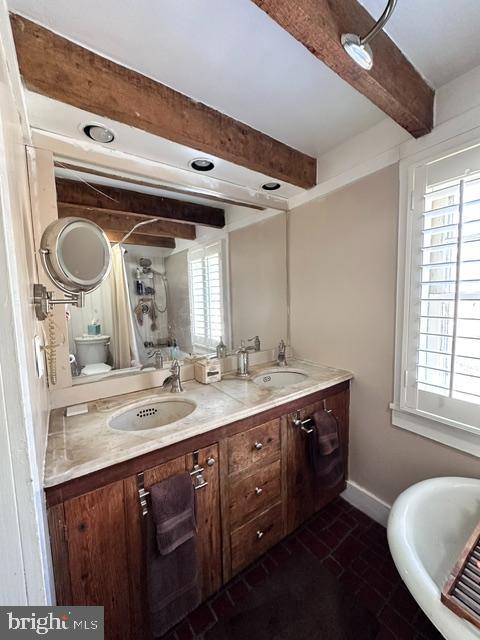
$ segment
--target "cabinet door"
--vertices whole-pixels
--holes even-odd
[[[130,640],[130,601],[127,553],[126,524],[125,520],[123,482],[119,481],[65,502],[64,511],[67,539],[66,543],[71,590],[71,601],[57,603],[69,605],[104,605],[105,621],[105,637],[109,640]]]
[[[202,599],[206,599],[220,588],[222,584],[222,563],[219,477],[219,463],[218,444],[198,450],[198,464],[204,468],[203,476],[209,485],[199,488],[196,493],[197,497],[198,545],[202,575]],[[186,465],[187,471],[191,471],[193,466],[193,458],[191,454],[186,456]]]
[[[206,599],[213,593],[219,589],[222,583],[221,558],[219,475],[218,468],[218,448],[216,444],[198,451],[198,464],[204,469],[203,476],[208,484],[196,490],[198,530],[197,540],[200,566],[202,573],[202,600]],[[128,522],[127,533],[132,606],[132,638],[148,638],[148,612],[146,607],[147,599],[145,588],[146,584],[143,527],[143,519],[138,497],[137,476],[131,476],[124,481],[126,498],[125,507]],[[193,454],[188,454],[144,471],[144,485],[147,490],[154,484],[174,475],[193,470]]]
[[[330,489],[323,489],[311,472],[307,456],[305,439],[311,436],[306,434],[298,427],[293,424],[294,414],[290,414],[284,418],[287,422],[286,428],[287,434],[287,524],[289,533],[301,525],[305,520],[332,500],[345,489],[344,482]],[[339,423],[339,431],[342,456],[346,471],[348,467],[348,427],[349,393],[348,390],[329,397],[325,401],[327,410],[332,410]],[[317,411],[323,409],[323,400],[305,407],[299,412],[302,420],[311,416]]]
[[[130,590],[131,604],[131,638],[146,639],[150,638],[148,603],[146,587],[145,543],[143,518],[138,493],[137,476],[131,476],[124,481],[125,497],[125,511],[128,524],[127,529],[127,538]],[[147,490],[154,484],[176,474],[185,472],[185,457],[183,456],[144,471],[144,485]]]

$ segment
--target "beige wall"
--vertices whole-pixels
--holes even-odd
[[[256,335],[260,337],[262,349],[276,347],[281,339],[287,339],[287,279],[286,256],[286,214],[280,214],[263,221],[231,232],[229,236],[230,250],[230,271],[233,345],[237,347],[242,339],[246,340]]]
[[[351,370],[356,375],[352,384],[351,407],[351,442],[350,479],[390,504],[403,489],[414,483],[431,476],[460,475],[480,477],[480,465],[477,459],[392,426],[389,405],[393,396],[395,292],[396,276],[398,189],[398,165],[393,165],[326,197],[301,206],[291,212],[289,225],[291,306],[291,342],[297,354],[314,361]]]

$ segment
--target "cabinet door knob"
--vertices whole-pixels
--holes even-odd
[[[257,441],[254,444],[254,448],[257,450],[261,450],[263,448],[263,444],[261,442]]]
[[[211,467],[212,466],[215,464],[215,458],[213,456],[209,456],[207,460],[207,465]]]
[[[255,489],[255,493],[258,497],[259,496],[263,493],[263,489],[259,487],[256,487]]]
[[[256,536],[258,540],[262,539],[264,535],[264,531],[260,530],[257,530],[256,535]]]

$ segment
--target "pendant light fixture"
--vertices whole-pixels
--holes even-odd
[[[345,50],[352,59],[360,66],[364,69],[369,70],[373,67],[373,53],[369,43],[385,25],[391,16],[396,6],[397,0],[389,0],[387,5],[382,15],[369,32],[363,37],[350,33],[342,34],[341,39],[342,44]]]

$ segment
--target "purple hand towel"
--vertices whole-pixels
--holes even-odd
[[[148,597],[152,635],[156,639],[162,636],[200,604],[201,599],[200,574],[197,550],[197,541],[195,513],[195,494],[190,475],[187,473],[178,475],[158,483],[151,488],[151,514],[146,515],[146,552]]]
[[[331,488],[335,486],[344,479],[345,473],[340,447],[338,427],[338,423],[333,413],[323,410],[316,412],[313,416],[313,432],[308,435],[306,443],[309,461],[312,469],[321,486],[327,488]]]
[[[163,555],[169,554],[196,534],[197,528],[195,509],[195,493],[189,473],[179,474],[155,485],[150,488],[153,519],[156,527],[156,535],[159,552]]]

